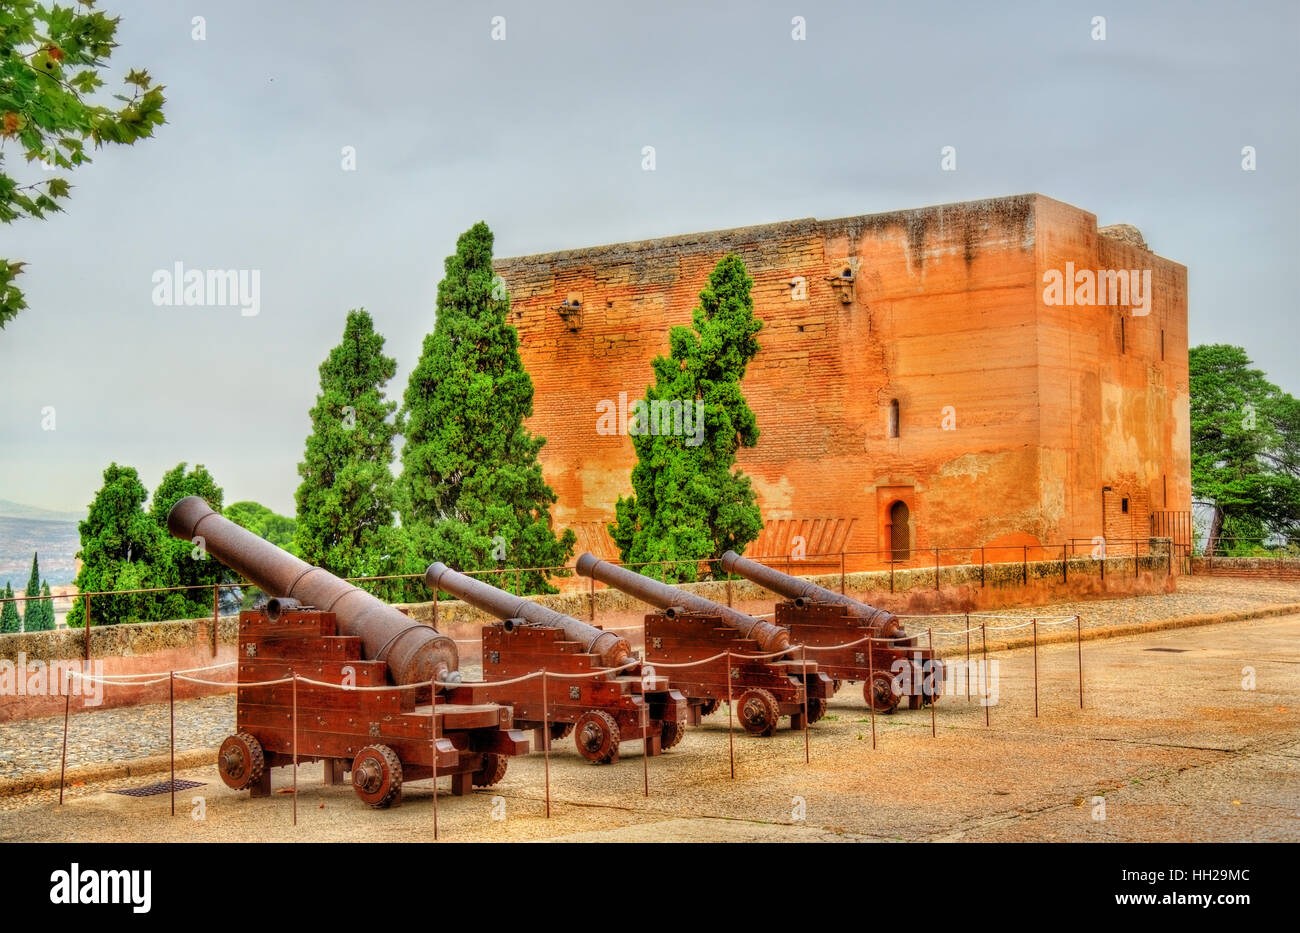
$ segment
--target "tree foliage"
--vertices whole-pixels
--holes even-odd
[[[94,0],[80,0],[76,5],[62,6],[26,0],[8,0],[0,5],[0,221],[8,223],[23,217],[40,218],[62,209],[72,187],[59,170],[69,171],[91,161],[85,145],[130,144],[152,135],[155,127],[165,122],[163,90],[144,69],[130,69],[124,79],[126,94],[113,94],[111,105],[100,92],[120,20],[94,9]],[[25,263],[0,257],[0,329],[27,305],[15,282]],[[21,155],[27,163],[25,177],[19,178],[4,158],[11,153]]]
[[[341,577],[385,575],[400,572],[406,560],[401,536],[395,525],[396,502],[395,483],[390,467],[394,458],[393,441],[397,431],[393,418],[397,405],[386,398],[384,388],[396,371],[395,359],[383,355],[384,338],[375,332],[370,314],[362,309],[348,312],[342,341],[320,366],[320,393],[310,414],[313,426],[299,470],[302,481],[296,493],[297,513],[296,540],[300,557]],[[368,586],[375,594],[390,598],[401,586],[395,582]]]
[[[241,501],[226,506],[223,511],[224,517],[282,549],[297,556],[296,530],[297,524],[295,519],[275,513],[270,508],[253,501]]]
[[[17,604],[14,600],[15,594],[10,581],[6,583],[4,591],[0,593],[0,597],[5,600],[0,608],[0,634],[15,633],[21,631],[21,618],[17,608]]]
[[[1192,488],[1195,499],[1213,506],[1206,553],[1230,553],[1237,538],[1244,547],[1249,539],[1257,543],[1274,534],[1293,538],[1300,529],[1300,402],[1267,380],[1264,373],[1254,367],[1243,348],[1227,345],[1205,345],[1192,348],[1189,353]]]
[[[198,464],[188,472],[183,461],[165,474],[150,499],[149,514],[160,530],[157,553],[148,556],[153,568],[153,585],[163,587],[206,586],[222,582],[232,576],[225,567],[193,543],[175,538],[167,530],[167,515],[178,500],[190,495],[201,496],[215,512],[222,512],[223,491],[203,465]],[[158,595],[156,605],[151,611],[151,617],[157,619],[182,619],[211,615],[212,591],[199,589]]]
[[[74,583],[79,593],[121,591],[154,586],[151,556],[159,553],[162,531],[143,507],[147,497],[147,491],[134,468],[113,463],[103,473],[104,482],[90,505],[87,518],[79,524],[81,547],[77,554],[82,563]],[[91,597],[91,620],[96,626],[151,618],[154,601],[149,593]],[[73,601],[66,618],[67,625],[79,627],[85,624],[85,597],[78,595]]]
[[[570,528],[557,538],[549,512],[557,497],[543,478],[538,455],[546,440],[532,435],[522,423],[533,412],[533,382],[519,359],[517,331],[507,323],[510,300],[492,265],[494,237],[487,225],[480,221],[459,237],[455,254],[446,259],[436,301],[436,322],[405,390],[401,418],[405,439],[400,480],[402,524],[408,538],[413,572],[438,559],[463,571],[502,567],[529,568],[563,565],[571,556],[577,538]],[[520,584],[526,592],[554,592],[543,572],[523,573]]]
[[[54,629],[54,614],[52,600],[27,598],[23,604],[22,629],[28,632]],[[34,552],[31,573],[24,593],[26,597],[49,595],[48,583],[43,588],[40,579],[38,554]]]
[[[199,559],[194,544],[172,538],[166,529],[166,515],[175,502],[188,495],[201,495],[214,509],[220,511],[223,492],[202,464],[187,472],[185,462],[165,473],[151,499],[134,468],[113,463],[103,472],[104,483],[91,503],[86,520],[79,524],[81,547],[77,555],[82,563],[74,584],[80,593],[99,592],[116,595],[91,596],[91,620],[94,625],[202,617],[211,613],[211,592],[202,590],[156,593],[125,593],[129,590],[211,584],[224,580],[228,572],[214,558]],[[65,619],[69,626],[81,627],[85,621],[85,596],[77,595]]]
[[[616,502],[616,521],[608,526],[624,562],[695,561],[720,557],[728,548],[741,552],[762,530],[761,516],[749,477],[733,469],[738,448],[755,446],[760,434],[755,416],[741,390],[741,379],[759,349],[757,335],[763,326],[753,313],[750,278],[740,256],[731,253],[717,263],[692,315],[692,327],[674,326],[669,335],[670,355],[653,360],[654,383],[647,387],[640,418],[630,419],[629,430],[637,457],[631,478],[634,493]],[[694,431],[666,431],[661,414],[680,401],[683,412],[702,402],[703,422]],[[695,564],[644,568],[643,572],[673,580],[695,579]]]

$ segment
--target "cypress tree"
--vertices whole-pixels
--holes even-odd
[[[312,432],[307,438],[304,458],[298,467],[302,482],[296,493],[297,513],[296,540],[300,557],[341,577],[399,573],[405,561],[401,538],[393,522],[396,510],[394,480],[391,470],[396,424],[390,419],[398,406],[385,398],[384,387],[396,371],[396,360],[383,354],[384,338],[374,330],[372,318],[364,309],[348,312],[342,341],[320,366],[320,393],[311,412]],[[389,598],[402,588],[398,583],[370,585],[371,592]]]
[[[21,619],[16,604],[13,600],[15,594],[10,582],[7,582],[3,594],[5,601],[0,611],[0,634],[20,632],[21,628]]]
[[[42,629],[43,611],[41,600],[28,598],[24,601],[22,614],[24,631],[37,631]],[[32,566],[25,592],[26,597],[39,596],[41,592],[38,561],[38,553],[34,551]]]
[[[492,267],[494,234],[480,221],[458,238],[456,253],[447,258],[437,293],[435,328],[424,340],[421,356],[405,390],[401,418],[405,439],[400,480],[402,523],[410,544],[413,571],[436,559],[463,570],[563,565],[571,557],[576,536],[570,528],[557,538],[551,524],[550,509],[557,496],[544,480],[537,456],[546,439],[533,436],[522,424],[533,411],[534,386],[519,357],[517,331],[507,323],[510,299]],[[520,582],[525,592],[555,592],[542,571],[523,574]]]
[[[41,630],[54,630],[55,626],[55,616],[53,600],[51,596],[51,590],[47,580],[42,585],[41,593],[44,598],[39,601],[40,606],[42,607]]]
[[[762,531],[762,520],[750,478],[733,469],[738,448],[756,446],[760,431],[739,385],[747,367],[760,348],[756,336],[763,326],[753,313],[752,281],[739,255],[729,254],[714,267],[692,316],[692,327],[674,326],[669,334],[670,354],[652,362],[655,380],[629,421],[629,431],[638,460],[630,475],[634,494],[617,500],[616,521],[607,526],[624,562],[695,561],[716,558],[730,548],[740,553]],[[695,580],[695,564],[644,568],[643,572],[672,580]],[[675,410],[681,404],[682,430],[676,430]],[[673,414],[666,425],[665,412]]]

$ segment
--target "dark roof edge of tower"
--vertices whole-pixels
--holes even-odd
[[[498,258],[495,265],[506,266],[520,264],[555,263],[620,255],[655,253],[666,251],[707,251],[775,236],[799,236],[815,231],[828,234],[847,233],[893,225],[912,227],[945,220],[945,215],[983,214],[1022,224],[1032,223],[1033,206],[1036,199],[1054,200],[1036,193],[1030,193],[867,214],[855,215],[823,220],[812,217],[755,225],[540,253]]]

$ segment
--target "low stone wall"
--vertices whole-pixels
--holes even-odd
[[[1236,576],[1255,576],[1276,579],[1295,580],[1300,578],[1300,559],[1291,558],[1229,557],[1193,557],[1191,563],[1191,571],[1196,574],[1209,573]]]
[[[899,614],[914,615],[991,610],[1071,599],[1102,598],[1174,591],[1176,576],[1170,574],[1166,555],[1159,553],[1133,561],[1135,557],[1072,558],[1065,567],[1057,560],[977,565],[940,566],[937,575],[933,568],[884,572],[846,573],[843,583],[848,595]],[[236,658],[237,616],[219,619],[217,657],[210,654],[211,619],[91,627],[91,657],[97,673],[108,675],[169,672],[228,662]],[[63,714],[64,698],[58,687],[61,676],[50,676],[51,665],[83,660],[84,632],[79,628],[58,631],[0,635],[0,721]],[[594,593],[587,589],[534,598],[542,605],[583,620],[592,620],[604,628],[623,629],[635,644],[648,607],[636,599],[597,583]],[[481,626],[496,619],[457,600],[438,603],[438,628],[459,642],[463,660],[471,669],[478,664]],[[773,612],[776,596],[746,580],[683,584],[681,588],[754,615]],[[142,686],[105,685],[94,703],[74,693],[73,706],[104,708],[168,700],[168,682]],[[226,690],[177,680],[176,698],[189,698]],[[414,620],[433,623],[433,602],[400,606]],[[838,592],[842,578],[838,573],[808,576],[812,581]],[[234,681],[233,667],[202,675],[207,680]]]
[[[70,666],[81,672],[107,676],[150,673],[161,674],[233,661],[238,629],[237,616],[219,619],[216,658],[211,653],[211,619],[91,626],[89,669],[84,662],[85,631],[80,628],[0,635],[0,722],[64,713],[64,670]],[[72,693],[73,709],[104,708],[167,701],[169,686],[166,682],[143,685],[86,685],[74,679],[78,686]],[[178,699],[206,695],[226,689],[177,680],[175,693]],[[212,680],[234,680],[233,668],[197,675]]]
[[[940,566],[937,584],[935,568],[896,571],[892,577],[888,571],[845,574],[844,591],[852,597],[897,614],[914,615],[982,611],[1068,600],[1118,597],[1175,591],[1176,575],[1170,573],[1166,554],[1135,557],[1110,557],[1104,561],[1084,557],[1072,558],[1064,569],[1061,560],[998,564],[974,565]],[[594,591],[532,597],[542,605],[585,621],[592,621],[604,628],[638,630],[648,609],[641,601],[598,583]],[[462,643],[462,654],[477,658],[476,645],[482,625],[496,619],[460,601],[439,602],[437,628]],[[772,613],[777,596],[756,584],[736,579],[730,583],[730,603],[739,610],[755,614]],[[682,589],[723,604],[728,603],[728,582],[718,581],[680,585]],[[402,610],[418,621],[433,623],[433,602],[403,605]],[[840,574],[808,575],[808,580],[838,592],[841,584]]]

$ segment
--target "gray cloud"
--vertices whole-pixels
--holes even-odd
[[[1135,223],[1157,252],[1189,266],[1191,341],[1240,343],[1283,388],[1297,392],[1289,279],[1297,248],[1296,38],[1300,15],[1295,4],[1014,4],[713,3],[655,3],[627,10],[611,4],[204,3],[190,10],[131,0],[104,0],[122,19],[118,65],[146,65],[167,87],[169,125],[134,150],[101,150],[93,167],[78,173],[67,215],[0,229],[0,254],[29,260],[23,282],[31,307],[0,335],[0,497],[58,509],[87,504],[109,460],[135,464],[149,487],[176,461],[205,462],[233,499],[253,498],[289,514],[320,361],[337,340],[348,308],[368,307],[400,365],[390,393],[398,397],[432,322],[435,287],[457,234],[480,218],[491,224],[502,256],[810,216],[831,217],[1033,191],[1085,207],[1103,223]],[[262,313],[242,318],[236,308],[154,307],[150,275],[179,261],[196,268],[260,269]],[[959,172],[938,171],[939,148],[957,146]],[[1109,15],[1106,43],[1088,38],[1092,15]],[[1259,171],[1241,172],[1239,150],[1258,147]],[[657,172],[639,171],[641,146],[657,147]],[[490,41],[491,16],[507,16],[508,41]],[[807,42],[790,41],[790,18],[807,17]],[[207,17],[207,41],[190,40],[190,16]],[[358,171],[340,171],[341,147],[357,147]],[[41,406],[57,407],[58,430],[41,431]]]

